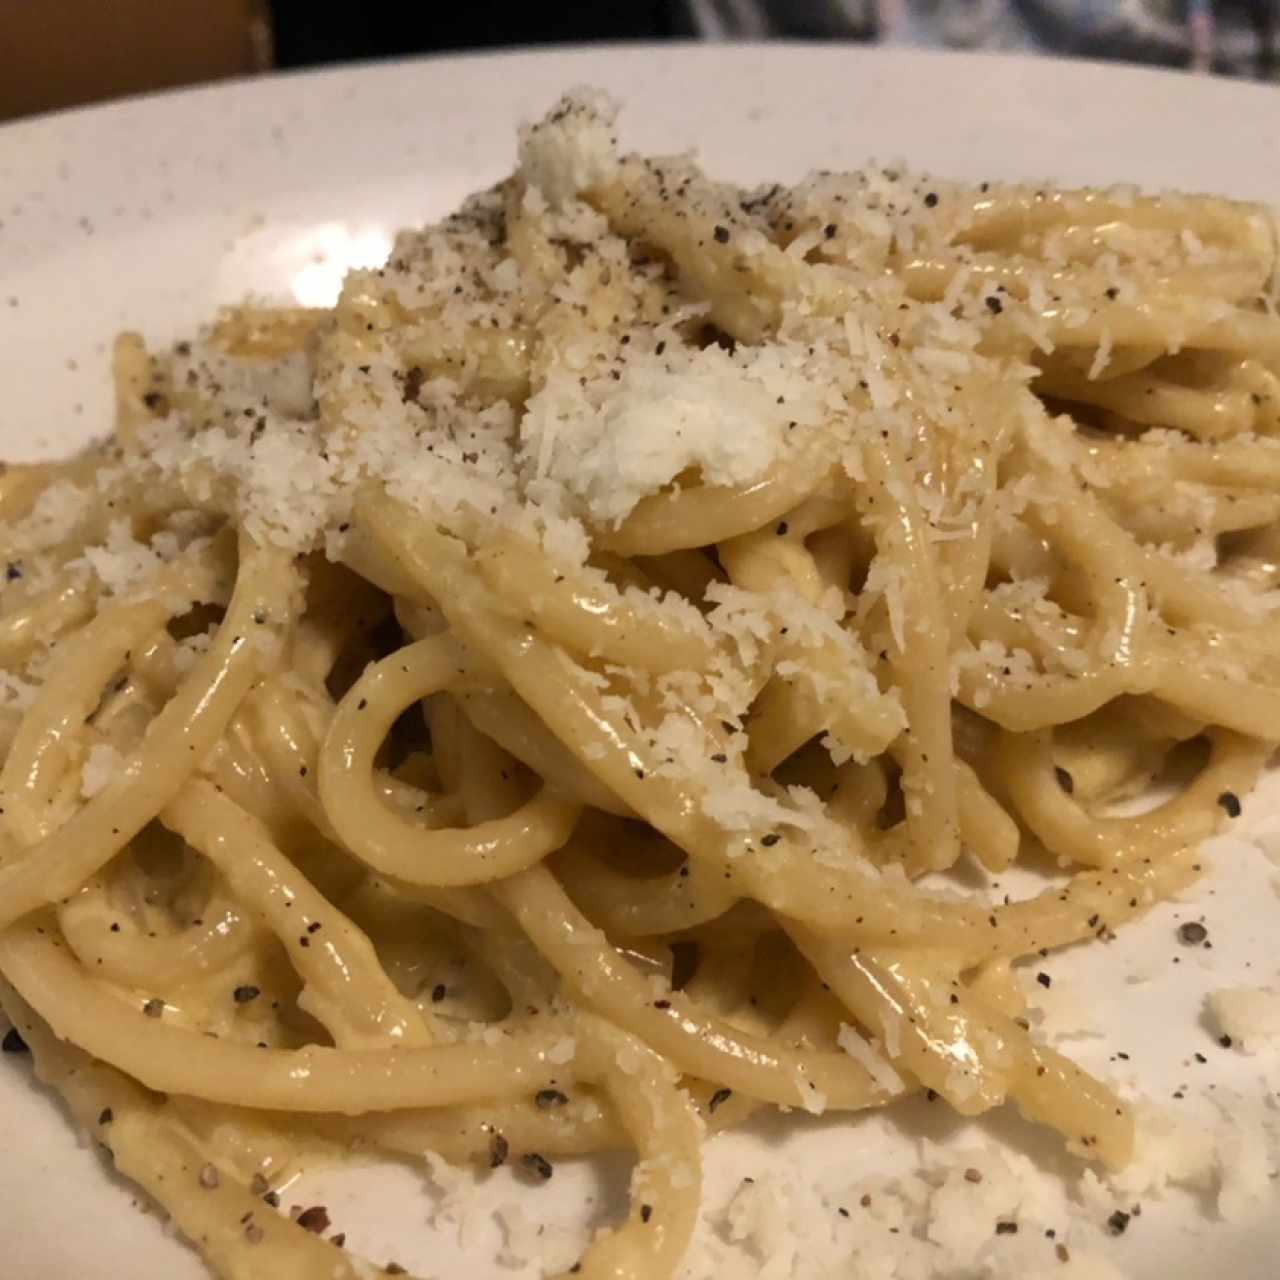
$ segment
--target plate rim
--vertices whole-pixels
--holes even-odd
[[[326,81],[361,80],[420,67],[547,62],[556,60],[583,61],[602,56],[612,60],[664,56],[733,60],[748,55],[784,60],[811,57],[833,60],[966,63],[977,68],[984,65],[1040,66],[1049,78],[1099,77],[1107,80],[1156,83],[1183,79],[1197,95],[1212,93],[1253,98],[1258,106],[1269,104],[1280,114],[1280,98],[1274,85],[1219,75],[1201,75],[1188,69],[1097,58],[1077,58],[1024,51],[949,49],[805,39],[712,41],[681,38],[669,40],[568,42],[483,49],[448,50],[385,58],[358,59],[220,78],[215,80],[126,94],[98,102],[61,107],[0,122],[0,148],[27,133],[149,112],[169,104],[193,102],[200,98],[235,98],[282,93]]]

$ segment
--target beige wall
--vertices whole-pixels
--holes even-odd
[[[266,0],[0,0],[0,119],[142,91],[180,85],[263,69],[270,61]]]

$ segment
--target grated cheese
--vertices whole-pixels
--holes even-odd
[[[617,172],[616,138],[611,134],[617,108],[607,95],[597,90],[580,88],[565,96],[546,118],[520,130],[519,161],[530,185],[555,206],[560,206],[575,198],[584,190],[608,182]]]
[[[856,1029],[841,1023],[837,1039],[838,1046],[865,1068],[877,1086],[885,1090],[892,1096],[906,1091],[901,1077],[883,1054],[879,1053]]]
[[[1209,1013],[1220,1032],[1231,1037],[1232,1041],[1246,1053],[1258,1053],[1262,1048],[1280,1047],[1280,993],[1270,988],[1237,987],[1218,990],[1208,997]]]
[[[121,770],[123,759],[118,750],[109,744],[100,743],[91,747],[82,766],[81,777],[81,793],[84,798],[90,799],[101,792]]]

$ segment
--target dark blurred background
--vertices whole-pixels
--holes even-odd
[[[694,34],[683,5],[666,0],[642,0],[638,3],[565,3],[515,5],[487,0],[466,0],[460,4],[423,5],[416,10],[380,0],[337,8],[333,16],[318,15],[315,0],[272,0],[277,64],[292,67],[344,60],[396,56],[411,52],[554,43],[648,39]]]
[[[1277,0],[635,0],[630,4],[570,3],[511,5],[490,0],[411,7],[375,0],[327,9],[309,0],[0,0],[0,119],[142,91],[282,68],[470,49],[600,41],[822,39],[919,47],[972,48],[1124,60],[1274,81]]]

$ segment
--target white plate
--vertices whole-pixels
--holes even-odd
[[[247,292],[320,304],[332,299],[342,269],[383,255],[395,227],[434,218],[511,166],[516,123],[540,113],[566,86],[587,82],[608,88],[626,104],[621,129],[628,144],[647,151],[698,148],[713,171],[744,180],[798,178],[807,168],[853,166],[874,155],[961,177],[1051,177],[1068,182],[1132,181],[1280,201],[1280,97],[1271,90],[1174,74],[1049,61],[792,46],[730,48],[666,46],[454,58],[275,78],[140,100],[0,127],[0,451],[9,459],[59,452],[109,428],[106,351],[111,334],[125,326],[166,341]],[[1060,984],[1070,978],[1104,1035],[1070,1046],[1092,1068],[1141,1081],[1153,1097],[1208,1114],[1215,1097],[1260,1124],[1278,1083],[1275,1059],[1221,1051],[1201,1018],[1204,993],[1224,985],[1276,982],[1274,870],[1250,844],[1228,839],[1220,845],[1215,876],[1188,903],[1163,906],[1111,947],[1091,947],[1046,964]],[[205,1274],[192,1254],[131,1206],[134,1194],[75,1140],[52,1099],[33,1090],[23,1059],[0,1062],[0,1275],[193,1280]],[[322,1174],[296,1192],[300,1203],[326,1202],[335,1224],[379,1262],[393,1257],[428,1274],[513,1277],[520,1273],[489,1262],[501,1237],[485,1213],[473,1216],[477,1237],[461,1246],[447,1224],[430,1229],[431,1187],[401,1171]],[[1273,1280],[1280,1243],[1280,1214],[1228,1225],[1208,1223],[1189,1196],[1151,1202],[1112,1249],[1115,1260],[1139,1279],[1198,1277],[1228,1267],[1238,1280]],[[713,1144],[713,1180],[720,1191],[743,1174],[800,1163],[807,1170],[910,1168],[913,1149],[876,1118],[815,1124],[785,1123]],[[563,1165],[547,1188],[532,1192],[492,1178],[481,1193],[487,1204],[520,1196],[540,1221],[590,1196],[601,1214],[622,1196],[622,1170]],[[924,1104],[903,1116],[910,1134],[959,1134],[964,1127]],[[1204,915],[1215,949],[1190,952],[1173,940],[1178,920]],[[1012,1118],[986,1124],[1056,1167]],[[1240,825],[1280,810],[1280,787],[1253,799]]]

